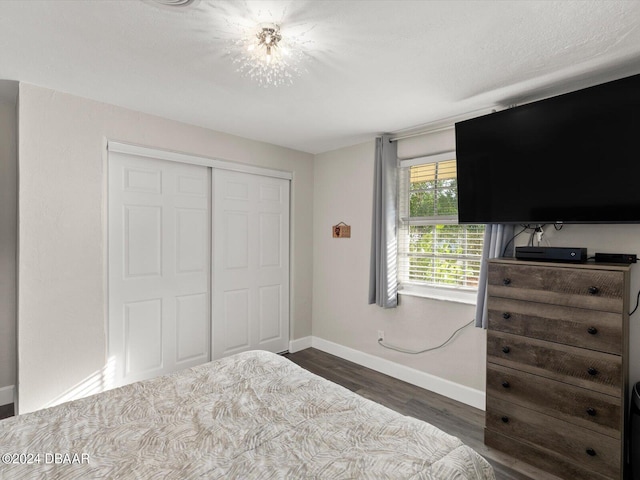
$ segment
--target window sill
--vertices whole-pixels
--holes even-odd
[[[477,300],[477,292],[472,290],[453,289],[432,287],[422,285],[404,284],[399,286],[398,294],[418,297],[464,304],[475,305]]]

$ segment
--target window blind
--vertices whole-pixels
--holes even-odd
[[[473,289],[477,288],[480,270],[484,232],[484,225],[458,225],[457,212],[457,185],[455,152],[401,162],[399,176],[399,217],[398,274],[400,283],[410,283],[441,287]]]

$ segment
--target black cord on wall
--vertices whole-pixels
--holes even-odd
[[[527,224],[528,225],[520,225],[524,228],[521,231],[511,237],[511,238],[506,244],[504,248],[502,253],[502,257],[504,257],[509,246],[518,236],[526,231],[526,230],[534,228]]]
[[[640,305],[640,290],[637,295],[636,304],[634,308],[629,314],[629,316],[633,315],[636,311],[637,310],[639,305]]]

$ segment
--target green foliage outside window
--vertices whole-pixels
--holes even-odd
[[[451,223],[438,224],[438,217],[447,217],[454,220],[457,216],[457,182],[455,176],[455,161],[412,167],[409,192],[409,209],[410,223],[408,231],[409,237],[407,257],[409,262],[408,280],[436,285],[477,287],[483,245],[484,225],[460,225]]]

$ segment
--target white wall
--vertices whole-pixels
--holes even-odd
[[[19,101],[19,197],[20,211],[19,234],[19,291],[18,388],[20,413],[36,410],[56,402],[91,378],[100,383],[100,374],[106,363],[106,176],[106,140],[113,140],[292,171],[292,284],[291,339],[311,335],[313,156],[308,154],[180,123],[26,84],[20,84]]]
[[[16,105],[15,98],[6,98],[0,94],[0,405],[13,402],[11,391],[16,382],[16,253],[17,231],[17,132]]]
[[[377,344],[377,330],[385,330],[386,341],[411,349],[419,349],[439,344],[448,338],[453,331],[474,318],[474,306],[402,295],[397,309],[384,309],[367,303],[370,253],[375,143],[371,142],[317,155],[314,161],[314,209],[313,336],[317,337],[477,390],[484,391],[485,378],[486,332],[472,326],[463,330],[453,342],[439,350],[419,355],[408,355],[385,349]],[[341,221],[351,225],[351,239],[333,239],[330,227]]]

